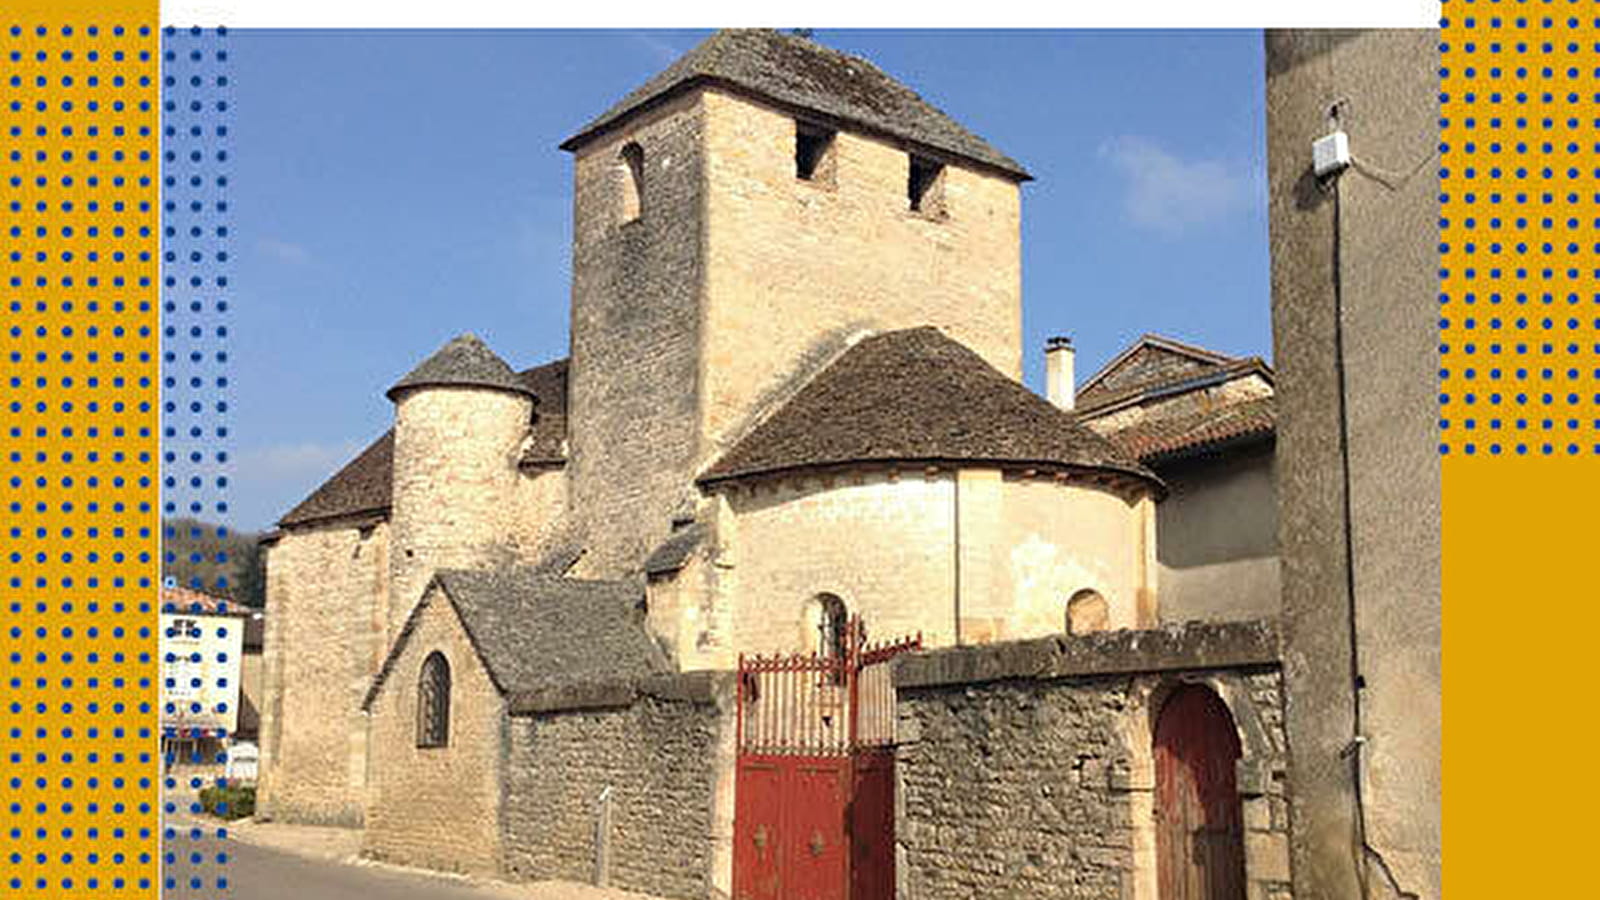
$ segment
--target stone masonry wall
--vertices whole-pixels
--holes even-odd
[[[523,520],[523,477],[516,464],[529,428],[532,402],[525,396],[505,391],[470,387],[432,387],[405,391],[396,403],[393,487],[391,578],[389,634],[393,635],[419,600],[427,582],[440,568],[472,568],[527,560],[532,551],[523,544],[536,533],[536,525]]]
[[[897,822],[899,896],[918,899],[1016,896],[1110,900],[1157,900],[1152,729],[1165,693],[1178,683],[1197,682],[1213,689],[1232,711],[1245,753],[1238,767],[1249,900],[1288,900],[1290,895],[1281,698],[1274,629],[1262,623],[1144,632],[1130,631],[941,651],[906,658],[895,664],[898,695]]]
[[[697,97],[691,96],[644,115],[619,133],[582,149],[575,160],[568,472],[575,525],[588,535],[588,551],[577,574],[605,579],[638,572],[651,549],[669,533],[673,513],[681,507],[692,510],[692,469],[695,455],[696,361],[699,348],[703,234],[702,113]],[[620,153],[628,141],[643,148],[644,171],[641,213],[634,221],[622,221],[625,172]]]
[[[593,883],[596,877],[596,829],[601,794],[609,787],[611,824],[609,882],[614,887],[670,898],[727,896],[731,831],[731,732],[731,702],[714,694],[731,692],[731,675],[713,691],[644,692],[621,704],[557,703],[554,710],[540,705],[511,717],[504,818],[506,869],[514,877],[533,880],[553,878]],[[710,680],[700,673],[670,680]]]
[[[361,526],[347,522],[288,531],[268,551],[264,691],[262,701],[262,750],[257,806],[263,817],[300,822],[360,825],[365,804],[367,731],[359,706],[385,651],[384,634],[388,592],[388,527],[383,521]]]
[[[500,864],[499,804],[505,705],[469,640],[452,605],[436,587],[431,590],[399,657],[395,660],[371,709],[372,751],[372,800],[361,850],[365,856],[401,864],[454,871],[497,874]],[[451,683],[448,743],[444,747],[417,747],[418,688],[422,663],[434,651],[442,653],[450,665]]]
[[[783,396],[795,380],[817,367],[821,351],[840,348],[852,332],[935,325],[1011,377],[1021,377],[1020,191],[1011,179],[950,164],[944,172],[944,216],[910,211],[907,196],[909,153],[891,142],[839,131],[820,176],[808,181],[795,176],[795,117],[747,98],[711,89],[703,95],[706,170],[704,344],[700,362],[702,460],[709,461]]]

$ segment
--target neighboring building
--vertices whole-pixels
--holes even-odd
[[[162,663],[162,754],[174,765],[220,770],[224,752],[240,740],[253,740],[258,727],[259,678],[261,653],[261,613],[212,595],[167,584],[161,589],[160,652]]]
[[[723,31],[712,37],[564,143],[576,160],[571,357],[518,372],[471,334],[453,339],[389,387],[395,425],[285,516],[269,540],[260,809],[263,816],[366,826],[364,853],[398,862],[544,878],[591,878],[666,896],[727,896],[737,858],[767,847],[767,830],[735,840],[735,821],[749,821],[744,718],[757,684],[743,667],[748,654],[839,655],[852,616],[877,640],[920,633],[925,653],[892,670],[881,715],[911,728],[890,755],[904,800],[877,809],[900,834],[877,847],[916,897],[997,895],[1025,883],[1030,896],[1166,897],[1171,879],[1209,879],[1213,896],[1290,897],[1283,696],[1279,666],[1274,372],[1264,364],[1147,336],[1073,392],[1069,347],[1056,341],[1048,352],[1049,400],[1021,386],[1020,187],[1029,173],[867,62],[776,31]],[[840,681],[824,678],[800,687],[835,704]],[[846,862],[817,831],[808,858]]]
[[[1280,409],[1278,452],[1287,723],[1293,782],[1294,879],[1298,893],[1321,898],[1441,897],[1440,702],[1440,477],[1437,425],[1437,271],[1438,185],[1431,160],[1437,151],[1439,42],[1437,31],[1269,31],[1266,36],[1268,168],[1271,225],[1273,322]],[[1320,185],[1311,171],[1311,143],[1337,126],[1345,131],[1358,168]],[[1415,177],[1389,178],[1382,171],[1415,172]]]
[[[1147,335],[1121,352],[1084,383],[1070,402],[1081,421],[1151,469],[1165,482],[1169,495],[1158,505],[1156,533],[1160,619],[1167,622],[1240,620],[1276,616],[1280,607],[1277,500],[1274,464],[1276,424],[1273,370],[1257,357],[1236,358],[1156,335]],[[1073,350],[1058,342],[1049,349],[1048,364],[1060,367]]]

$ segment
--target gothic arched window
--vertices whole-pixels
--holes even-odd
[[[436,651],[429,655],[423,664],[419,680],[417,742],[417,747],[443,747],[448,745],[449,730],[451,678],[449,663],[440,652]]]

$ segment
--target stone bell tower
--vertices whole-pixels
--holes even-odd
[[[562,144],[574,154],[570,504],[589,536],[588,574],[610,577],[636,572],[646,555],[695,504],[694,475],[819,367],[864,332],[934,324],[1005,373],[1021,376],[1020,183],[1030,178],[1024,169],[868,62],[799,37],[772,31],[731,30],[715,34]]]

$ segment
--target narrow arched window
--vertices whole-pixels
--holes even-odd
[[[847,655],[848,643],[848,611],[843,601],[837,596],[830,594],[821,594],[816,598],[817,608],[818,653],[822,656],[841,659]]]
[[[419,680],[417,742],[417,747],[443,747],[448,745],[449,732],[451,678],[449,663],[440,652],[436,651],[428,656],[423,664]]]
[[[644,151],[639,144],[631,142],[622,147],[617,175],[621,193],[620,222],[625,223],[639,219],[642,214],[642,202],[644,182]]]
[[[1104,597],[1094,590],[1085,589],[1074,594],[1067,604],[1066,621],[1068,633],[1076,635],[1107,630],[1109,622],[1109,607]]]

